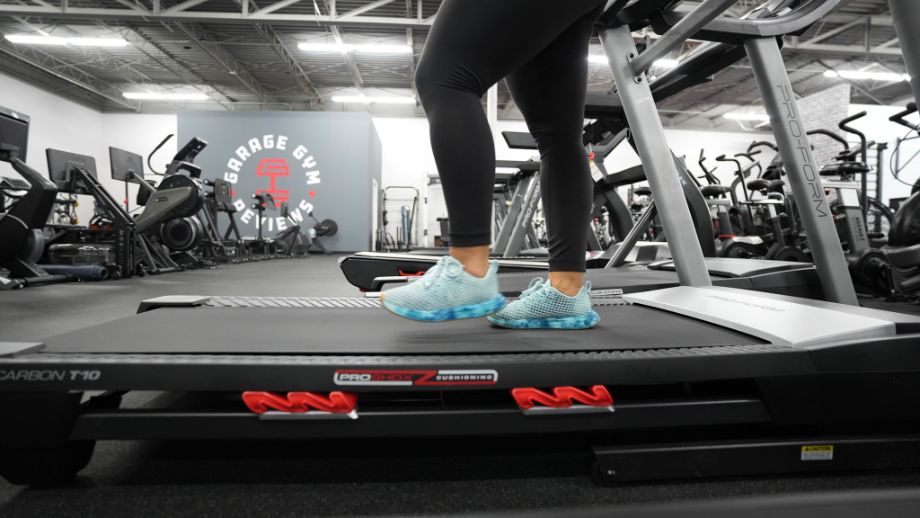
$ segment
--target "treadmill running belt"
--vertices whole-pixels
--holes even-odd
[[[435,323],[422,323],[399,318],[379,308],[273,308],[257,307],[235,308],[162,308],[46,339],[47,353],[109,353],[294,354],[353,355],[554,352],[661,349],[762,344],[757,338],[655,309],[630,305],[595,305],[602,320],[598,328],[583,331],[511,330],[493,328],[483,319]]]
[[[819,298],[821,294],[815,269],[805,269],[776,271],[753,277],[723,277],[712,275],[713,285],[735,288],[762,291],[809,298]],[[592,293],[613,289],[621,290],[625,294],[678,286],[679,282],[676,272],[665,270],[654,270],[641,266],[628,266],[620,268],[606,269],[587,269],[585,279],[592,283]],[[498,274],[499,290],[505,295],[516,296],[528,287],[530,280],[536,277],[547,278],[547,272],[509,272]]]

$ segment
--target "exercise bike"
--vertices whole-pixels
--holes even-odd
[[[888,242],[881,250],[890,265],[890,279],[895,292],[902,296],[917,298],[920,293],[920,189],[914,188],[910,197],[901,204],[893,216],[888,236]],[[909,128],[920,135],[920,126],[911,124],[903,118],[917,112],[917,107],[915,103],[910,103],[906,109],[888,119]]]

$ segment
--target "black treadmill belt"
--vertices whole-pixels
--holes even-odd
[[[493,328],[483,319],[435,323],[422,323],[399,318],[379,308],[168,308],[163,308],[45,339],[48,353],[106,353],[295,354],[350,355],[502,353],[664,349],[714,346],[763,344],[760,339],[655,309],[629,305],[609,306],[597,305],[602,321],[598,328],[583,331],[511,330]]]

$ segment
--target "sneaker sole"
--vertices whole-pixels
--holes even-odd
[[[549,317],[529,319],[503,319],[492,316],[488,317],[489,322],[496,326],[511,329],[553,329],[570,330],[589,329],[595,327],[600,320],[599,315],[593,310],[585,314],[577,316],[557,317]]]
[[[480,303],[436,310],[415,310],[401,307],[388,302],[385,297],[382,304],[384,308],[398,316],[412,320],[427,322],[435,322],[486,317],[502,309],[506,303],[505,296],[499,295],[493,299]]]

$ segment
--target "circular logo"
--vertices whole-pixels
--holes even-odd
[[[321,184],[320,170],[314,157],[304,144],[291,145],[287,136],[270,134],[251,138],[237,148],[227,162],[224,180],[232,184],[231,194],[239,223],[259,229],[259,211],[252,206],[257,202],[251,195],[270,195],[275,207],[266,207],[261,223],[262,232],[279,232],[302,222],[313,211],[317,185]],[[244,192],[240,180],[245,180],[245,187],[253,192]]]

